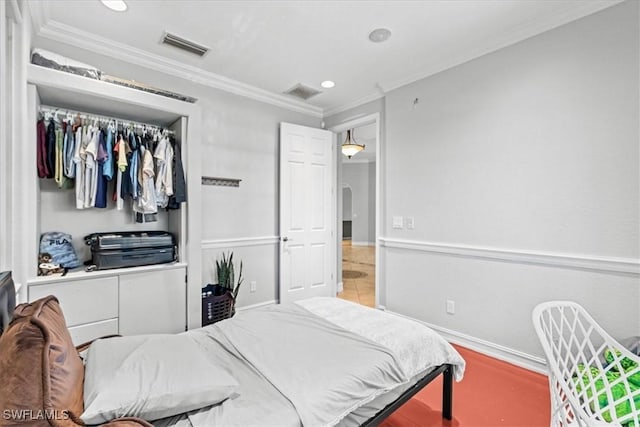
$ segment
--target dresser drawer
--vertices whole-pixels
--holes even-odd
[[[104,336],[118,334],[118,319],[110,319],[102,321],[68,328],[73,342],[76,346]]]
[[[30,302],[49,295],[56,296],[60,303],[68,327],[80,325],[118,317],[118,277],[105,277],[96,279],[78,280],[60,283],[37,285],[29,285],[28,296]]]

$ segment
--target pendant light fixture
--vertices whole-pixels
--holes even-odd
[[[364,144],[358,144],[355,139],[352,135],[353,129],[347,131],[347,135],[345,140],[341,147],[343,155],[347,156],[349,159],[354,155],[364,150],[365,146]]]

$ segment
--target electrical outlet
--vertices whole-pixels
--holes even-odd
[[[407,217],[406,220],[406,225],[407,229],[412,230],[416,227],[415,226],[414,217]]]
[[[402,229],[403,227],[403,217],[401,216],[393,216],[393,219],[392,228],[397,229]]]
[[[256,292],[256,281],[251,281],[250,284],[250,292]]]
[[[451,300],[447,300],[446,303],[446,310],[447,314],[455,314],[455,301]]]

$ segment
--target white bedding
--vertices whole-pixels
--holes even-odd
[[[240,313],[234,318],[200,329],[187,332],[200,344],[206,354],[231,373],[240,384],[237,394],[221,404],[190,413],[185,416],[153,422],[158,427],[208,426],[212,425],[228,427],[301,427],[301,417],[308,417],[305,426],[325,425],[319,420],[313,420],[309,414],[319,408],[296,408],[304,405],[304,399],[294,393],[307,390],[294,388],[297,381],[310,388],[314,373],[326,376],[331,373],[331,369],[313,371],[311,366],[304,378],[279,379],[286,371],[268,368],[260,362],[261,344],[259,335],[255,335],[256,348],[251,348],[251,340],[242,340],[238,345],[234,344],[234,332],[224,333],[228,322],[236,323],[242,328],[252,328],[262,309],[250,312]],[[464,360],[445,340],[427,327],[403,318],[335,298],[315,298],[295,303],[312,317],[317,316],[335,325],[386,349],[394,355],[399,370],[403,373],[404,381],[396,380],[396,387],[372,400],[362,400],[360,408],[356,408],[336,425],[342,427],[350,427],[359,425],[397,398],[408,387],[407,378],[414,382],[436,366],[446,363],[454,365],[455,379],[460,380],[464,372]],[[283,364],[291,349],[282,348],[282,353],[277,353],[277,347],[276,352],[265,358],[265,363],[273,363],[266,360],[277,354],[282,354]],[[331,363],[339,363],[341,357],[345,357],[340,348],[332,348],[336,359]],[[320,404],[322,408],[333,405],[329,396],[329,400]],[[286,310],[286,306],[275,306],[266,310]],[[263,374],[247,357],[267,371]],[[261,324],[259,334],[267,333]],[[298,370],[303,366],[303,361],[299,361]],[[337,420],[344,414],[336,414]],[[347,375],[344,371],[338,377]]]
[[[371,340],[393,351],[396,355],[405,374],[410,378],[432,367],[447,363],[454,364],[454,374],[457,381],[462,379],[465,367],[465,362],[456,350],[438,334],[426,326],[411,320],[378,310],[373,310],[367,307],[348,301],[337,298],[317,297],[295,302],[316,315],[356,334]]]

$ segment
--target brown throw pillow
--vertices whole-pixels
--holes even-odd
[[[41,426],[49,425],[55,427],[77,426],[80,422],[78,417],[83,411],[83,390],[84,368],[70,337],[63,314],[56,298],[49,296],[28,304],[21,304],[16,308],[13,319],[0,338],[0,425]]]

